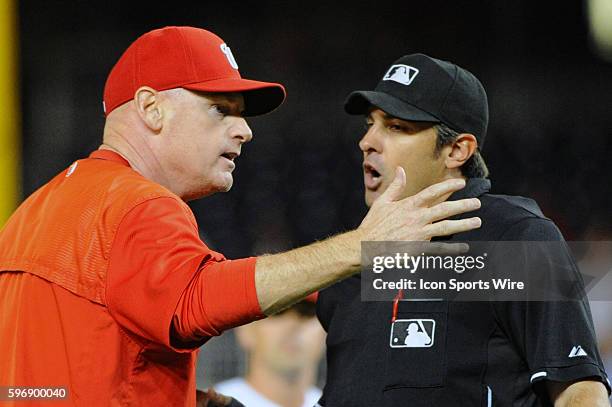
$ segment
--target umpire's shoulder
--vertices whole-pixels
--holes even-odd
[[[482,211],[483,225],[488,225],[486,228],[491,240],[522,241],[556,241],[563,240],[563,236],[553,221],[545,216],[536,202],[532,199],[519,196],[485,194],[480,197],[483,209]]]

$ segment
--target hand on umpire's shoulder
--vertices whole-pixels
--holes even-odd
[[[373,204],[370,210],[358,228],[364,241],[427,241],[436,236],[444,236],[467,231],[480,227],[482,221],[477,217],[459,220],[444,220],[449,217],[478,209],[481,203],[477,198],[473,198],[447,202],[441,200],[465,186],[465,181],[461,179],[447,180],[433,185],[413,196],[401,199],[406,181],[406,175],[402,168],[398,167],[393,181],[386,190]]]

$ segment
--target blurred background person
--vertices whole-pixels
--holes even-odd
[[[324,348],[325,333],[315,316],[316,306],[311,296],[310,299],[303,301],[280,313],[263,320],[240,327],[235,333],[240,347],[247,353],[246,376],[229,379],[214,386],[217,391],[240,400],[247,407],[311,407],[316,404],[321,394],[321,390],[315,386],[318,368]]]

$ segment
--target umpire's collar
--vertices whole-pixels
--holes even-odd
[[[478,197],[490,191],[491,183],[489,179],[483,178],[468,178],[466,184],[466,186],[462,189],[454,193],[449,197],[449,201]]]

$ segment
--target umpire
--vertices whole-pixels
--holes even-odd
[[[390,406],[607,406],[610,387],[596,344],[589,306],[585,300],[562,302],[489,302],[399,301],[395,308],[388,302],[363,302],[360,298],[361,280],[358,274],[322,291],[318,303],[318,316],[327,333],[328,379],[319,405],[326,407]],[[367,131],[359,143],[364,159],[365,202],[371,206],[389,185],[395,166],[403,166],[408,178],[405,194],[411,195],[442,179],[463,178],[467,180],[466,188],[451,195],[450,200],[478,197],[483,205],[476,213],[483,221],[483,228],[451,236],[450,241],[564,241],[553,221],[545,217],[535,201],[521,197],[489,194],[491,183],[480,150],[485,138],[488,121],[488,104],[484,88],[474,75],[456,65],[421,54],[402,56],[392,64],[373,91],[356,91],[350,94],[345,104],[347,113],[366,116]],[[392,315],[407,319],[435,321],[435,332],[424,332],[415,323],[411,329],[425,338],[426,345],[395,347],[391,346],[389,336]],[[569,259],[570,269],[576,270]]]

